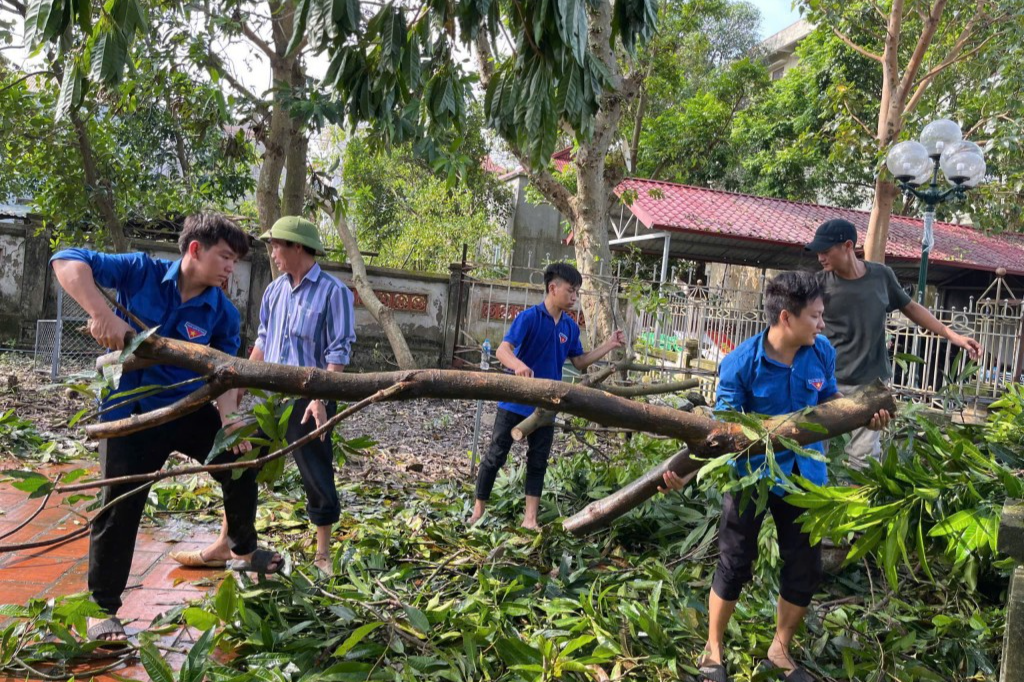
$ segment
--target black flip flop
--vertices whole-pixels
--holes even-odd
[[[250,559],[246,560],[242,559],[235,559],[227,562],[227,568],[238,572],[251,571],[255,572],[261,575],[268,575],[281,573],[285,566],[285,559],[276,551],[261,548],[254,551]],[[274,561],[275,556],[279,556],[279,560],[275,568],[270,568]]]
[[[785,670],[775,664],[769,659],[762,660],[762,667],[769,672],[776,671],[776,679],[788,682],[818,682],[817,678],[812,675],[804,668],[798,665],[787,674]]]
[[[96,652],[105,652],[116,653],[130,646],[126,632],[122,622],[115,615],[95,624],[87,629],[87,636],[90,641],[102,642],[102,646],[96,648]],[[113,639],[104,639],[104,635],[114,635]]]

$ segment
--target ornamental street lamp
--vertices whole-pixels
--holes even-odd
[[[885,162],[905,193],[914,196],[925,205],[922,251],[917,294],[918,303],[924,303],[929,254],[934,243],[933,228],[936,206],[951,198],[960,199],[968,189],[975,187],[983,180],[986,170],[983,151],[977,144],[963,140],[960,127],[950,119],[939,119],[928,124],[922,131],[919,141],[905,141],[892,146]],[[944,189],[939,186],[939,168],[951,186]]]

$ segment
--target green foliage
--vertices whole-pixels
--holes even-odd
[[[34,423],[17,416],[13,408],[0,412],[0,450],[19,456],[23,456],[36,451],[47,442],[38,432]]]
[[[512,202],[508,189],[491,174],[476,166],[459,184],[452,184],[428,167],[407,147],[383,151],[363,136],[351,139],[345,150],[343,179],[348,208],[347,215],[362,250],[378,253],[372,261],[374,265],[439,273],[447,272],[449,264],[460,260],[463,244],[474,246],[483,242],[507,248],[509,240],[505,225]]]
[[[221,208],[244,197],[255,187],[250,168],[256,159],[251,143],[241,134],[227,133],[218,90],[180,72],[168,71],[155,49],[135,62],[135,77],[83,98],[77,116],[81,121],[81,132],[87,138],[100,185],[91,187],[85,180],[82,140],[73,126],[53,115],[62,87],[56,78],[40,78],[32,89],[19,72],[0,67],[0,194],[26,198],[53,231],[55,241],[78,243],[88,235],[101,242],[104,223],[95,206],[99,195],[111,197],[115,213],[121,222],[171,219],[212,205]]]
[[[660,5],[660,30],[640,52],[640,68],[647,74],[643,86],[644,111],[637,153],[637,175],[687,184],[701,185],[726,183],[739,159],[730,137],[737,115],[755,95],[768,85],[768,75],[756,52],[760,14],[754,6],[741,0],[693,0],[684,2],[670,2]],[[628,137],[634,133],[639,104],[636,100],[624,122],[623,134]]]
[[[1000,459],[1004,449],[992,446],[993,434],[987,440],[979,427],[940,427],[912,407],[904,412],[895,437],[881,462],[871,461],[869,470],[849,473],[856,487],[822,488],[801,480],[807,491],[789,496],[791,503],[809,509],[804,526],[814,538],[830,537],[839,541],[851,533],[858,534],[847,561],[853,562],[872,552],[893,590],[901,584],[900,565],[906,568],[909,579],[932,579],[938,568],[965,581],[973,590],[981,573],[991,570],[994,559],[1001,506],[1006,499],[1024,497],[1024,484],[1016,472]],[[992,416],[995,423],[1005,423],[1001,410],[1013,410],[1011,399]]]

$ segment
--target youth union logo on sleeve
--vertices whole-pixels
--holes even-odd
[[[568,338],[566,334],[562,333],[559,333],[559,337],[560,343],[564,344],[567,343]]]
[[[821,378],[815,379],[809,379],[808,381],[809,385],[817,391],[821,391],[824,385],[825,380]]]
[[[194,340],[200,337],[206,336],[208,332],[205,330],[190,322],[185,322],[185,329],[189,340]]]

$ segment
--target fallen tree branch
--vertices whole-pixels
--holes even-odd
[[[172,477],[205,473],[216,473],[245,468],[259,468],[272,461],[293,452],[327,432],[342,420],[372,404],[389,399],[407,389],[407,384],[397,383],[346,408],[303,437],[274,452],[252,460],[227,463],[176,468],[147,474],[136,474],[57,487],[55,491],[62,493],[93,489],[104,486],[140,482],[149,483]]]
[[[539,428],[554,425],[558,411],[538,408],[524,420],[514,427],[511,432],[514,441],[521,441]],[[618,363],[604,367],[599,371],[585,376],[578,386],[589,387],[599,384],[630,363],[631,357],[626,358]]]
[[[608,526],[611,522],[658,493],[658,488],[664,485],[663,474],[670,470],[683,478],[685,483],[689,483],[703,464],[690,458],[688,448],[683,448],[675,454],[649,470],[640,477],[618,491],[602,499],[592,502],[579,512],[563,521],[563,528],[574,535],[582,536]]]
[[[697,379],[688,379],[682,381],[658,383],[640,383],[626,386],[620,385],[605,386],[603,390],[620,397],[634,397],[672,393],[699,387],[700,381]]]
[[[88,520],[84,526],[58,538],[14,545],[0,545],[0,553],[17,551],[59,544],[78,538],[87,533],[99,515],[124,499],[144,492],[153,482],[172,477],[202,473],[214,473],[249,468],[259,468],[272,461],[288,454],[326,433],[339,422],[370,405],[386,399],[406,389],[406,385],[399,383],[366,398],[342,411],[306,435],[283,448],[256,459],[219,464],[177,468],[144,474],[130,475],[63,486],[55,486],[46,497],[55,492],[72,492],[122,484],[138,483],[141,484],[105,504]]]
[[[199,374],[213,374],[212,382],[196,393],[209,389],[204,400],[198,400],[195,393],[165,408],[119,420],[88,426],[86,432],[92,438],[119,437],[174,420],[196,409],[213,395],[234,388],[253,388],[312,398],[346,401],[360,400],[403,382],[407,387],[380,400],[423,398],[505,400],[568,413],[608,426],[634,429],[673,437],[686,442],[694,456],[711,457],[748,450],[753,454],[760,451],[738,424],[724,422],[662,406],[640,403],[608,394],[604,391],[557,381],[458,370],[416,370],[399,372],[348,374],[251,361],[233,357],[209,347],[152,335],[134,353],[143,358],[188,369]],[[884,385],[879,382],[844,397],[806,411],[765,419],[765,428],[776,437],[790,438],[801,444],[816,442],[866,425],[877,410],[896,411],[895,401]],[[822,430],[801,426],[806,422],[817,424]]]

